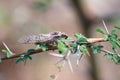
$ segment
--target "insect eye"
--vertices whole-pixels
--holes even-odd
[[[68,36],[64,34],[62,34],[62,37],[67,38],[68,38]]]
[[[59,33],[57,32],[52,32],[51,35],[57,35]]]

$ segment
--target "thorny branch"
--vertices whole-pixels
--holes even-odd
[[[104,42],[104,39],[102,38],[89,38],[87,39],[88,43],[89,45],[89,43],[92,44],[100,42]],[[25,54],[26,54],[26,52],[22,52],[24,53],[15,54],[8,58],[9,57],[4,57],[0,59],[2,60],[6,60],[20,57]],[[30,55],[37,54],[43,52],[41,49],[36,49],[33,53],[32,51]],[[56,47],[55,45],[50,47],[45,51],[56,50],[57,48],[57,46]],[[120,42],[120,39],[119,40]]]

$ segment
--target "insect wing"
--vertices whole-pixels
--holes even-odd
[[[19,39],[18,42],[21,43],[26,44],[35,43],[39,41],[40,41],[40,37],[39,39],[40,35],[31,35],[29,36],[25,36]]]

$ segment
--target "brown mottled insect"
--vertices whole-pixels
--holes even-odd
[[[46,34],[33,35],[25,36],[23,37],[18,40],[19,43],[27,44],[34,43],[34,44],[39,43],[47,43],[51,42],[49,43],[54,42],[58,39],[62,38],[66,38],[69,36],[63,32],[56,31],[54,32],[53,32]]]

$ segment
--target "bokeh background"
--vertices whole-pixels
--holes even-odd
[[[109,30],[115,25],[119,25],[120,20],[120,1],[118,0],[0,0],[0,50],[6,48],[2,45],[2,41],[4,41],[13,52],[17,54],[24,52],[28,49],[30,48],[34,48],[34,44],[21,44],[17,42],[18,39],[23,36],[28,35],[46,33],[54,31],[61,31],[66,33],[70,36],[73,37],[75,32],[76,33],[81,33],[87,37],[102,37],[102,36],[95,32],[96,27],[104,28],[101,20],[104,19],[107,25]],[[56,65],[54,65],[57,60],[59,60],[59,58],[49,55],[49,53],[54,53],[52,52],[44,52],[44,53],[33,55],[33,60],[31,61],[27,61],[26,65],[23,64],[25,63],[15,64],[16,59],[9,60],[3,61],[0,65],[0,80],[52,80],[49,76],[52,74],[57,74],[58,70]],[[120,66],[113,63],[104,57],[104,54],[101,54],[97,55],[92,55],[89,57],[83,57],[78,66],[75,65],[75,60],[73,56],[71,61],[72,61],[74,73],[71,73],[67,64],[65,66],[62,71],[62,72],[59,73],[59,76],[57,80],[120,80]],[[101,43],[104,45],[106,49],[110,50],[112,48],[110,48],[108,43]],[[4,56],[0,51],[0,57],[4,57]]]

